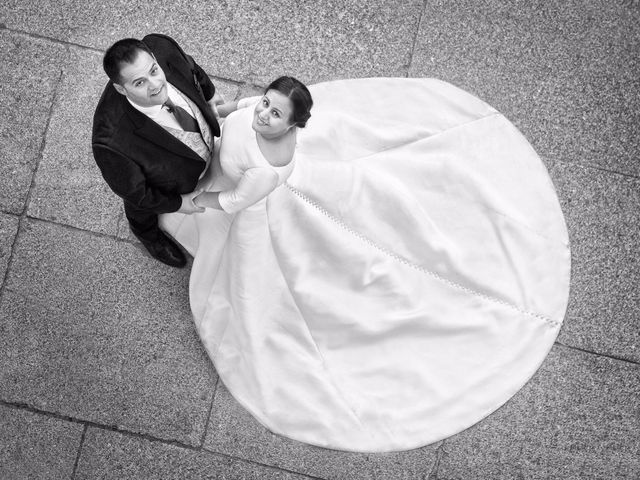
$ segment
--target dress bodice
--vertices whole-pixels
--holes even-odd
[[[221,141],[220,160],[223,174],[237,183],[248,168],[265,168],[275,171],[278,175],[278,185],[282,184],[292,172],[296,157],[286,165],[277,167],[270,164],[261,151],[257,142],[256,133],[251,126],[254,108],[247,106],[231,114],[225,121],[223,129],[224,134]]]
[[[283,183],[292,173],[295,163],[295,158],[283,166],[272,166],[262,153],[257,142],[256,133],[252,127],[253,108],[248,107],[242,108],[228,116],[223,127],[219,156],[219,162],[224,179],[216,183],[220,186],[221,196],[221,203],[225,211],[236,211],[265,200],[266,196]]]

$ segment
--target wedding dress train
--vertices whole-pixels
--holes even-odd
[[[161,225],[194,255],[190,286],[192,310],[199,335],[228,391],[260,422],[275,433],[323,447],[355,451],[390,451],[414,448],[445,438],[474,424],[506,402],[537,370],[554,342],[565,313],[569,288],[570,254],[566,228],[553,185],[542,162],[527,141],[507,119],[480,99],[439,80],[374,78],[333,81],[309,87],[315,102],[307,128],[299,130],[294,163],[278,172],[281,184],[265,199],[235,214],[212,210],[190,216],[171,214],[163,216]],[[251,124],[252,108],[243,108],[225,120],[220,161],[224,173],[208,189],[221,189],[238,181],[231,173],[238,158],[251,161],[251,168],[272,168],[260,153]]]

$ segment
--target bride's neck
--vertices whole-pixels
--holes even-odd
[[[256,132],[257,136],[263,141],[270,143],[277,143],[286,140],[292,136],[296,136],[297,127],[293,127],[283,133],[273,136],[269,136]]]

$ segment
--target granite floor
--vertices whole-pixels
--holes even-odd
[[[550,1],[334,0],[234,0],[150,1],[4,0],[0,6],[0,333],[0,479],[220,479],[225,478],[420,479],[640,479],[640,134],[640,3],[636,0]],[[174,270],[150,259],[129,233],[120,203],[103,182],[93,160],[89,141],[92,114],[106,80],[100,64],[104,49],[118,39],[153,32],[171,34],[201,64],[227,99],[252,94],[280,74],[289,73],[309,83],[333,79],[372,76],[437,77],[470,91],[501,111],[524,133],[548,167],[565,213],[572,247],[572,278],[569,308],[558,340],[536,376],[503,407],[470,429],[438,443],[407,452],[387,454],[354,454],[321,449],[278,437],[263,428],[235,402],[218,378],[195,334],[188,307],[188,269]]]

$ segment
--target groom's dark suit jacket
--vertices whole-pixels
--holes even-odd
[[[100,99],[95,112],[93,123],[92,146],[94,157],[106,181],[114,192],[124,199],[127,215],[133,227],[130,211],[152,214],[157,222],[157,214],[177,211],[181,205],[181,194],[192,192],[206,163],[192,150],[148,117],[134,108],[124,96],[116,91],[109,81]],[[207,101],[213,97],[215,88],[205,72],[187,55],[173,39],[164,35],[152,34],[143,38],[143,42],[148,45],[165,74],[168,81],[197,104],[209,125],[214,136],[220,136],[220,127]]]

